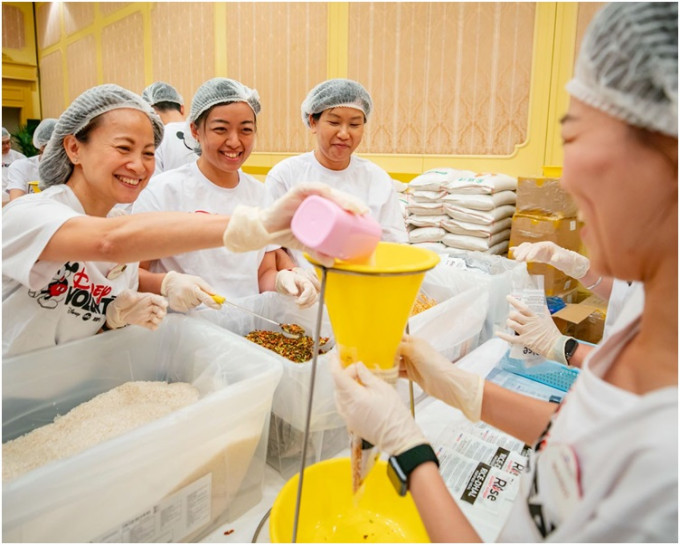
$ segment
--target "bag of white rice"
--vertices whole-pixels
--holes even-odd
[[[418,228],[411,230],[408,234],[410,243],[438,242],[442,240],[447,231],[440,227],[424,227],[422,228]]]
[[[490,224],[477,224],[454,219],[448,216],[443,216],[446,218],[440,222],[440,226],[449,232],[454,234],[474,236],[483,238],[487,238],[494,234],[511,227],[512,217],[507,217]]]
[[[483,238],[465,235],[447,234],[442,238],[442,242],[446,245],[450,247],[466,250],[486,251],[498,243],[504,241],[508,241],[510,236],[510,228],[486,238]]]
[[[513,215],[516,207],[512,205],[504,205],[489,211],[483,211],[475,210],[447,203],[444,207],[447,214],[454,219],[474,223],[489,225],[500,220]]]
[[[517,188],[517,178],[504,174],[489,173],[491,174],[480,174],[472,176],[463,176],[452,180],[446,184],[446,189],[451,193],[486,194],[491,194],[507,190],[515,191]]]
[[[514,205],[516,202],[516,191],[505,190],[490,195],[472,194],[450,193],[443,197],[443,202],[478,210],[489,210],[504,205]]]
[[[436,168],[431,169],[418,176],[409,182],[409,187],[414,191],[438,191],[445,188],[447,183],[461,176],[474,175],[471,171],[463,171],[447,167]]]
[[[411,214],[424,216],[429,215],[441,215],[445,214],[444,205],[442,202],[421,203],[419,202],[410,202],[407,206],[407,211]]]

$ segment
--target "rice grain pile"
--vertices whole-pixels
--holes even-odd
[[[141,426],[197,401],[199,397],[199,391],[190,384],[181,382],[173,383],[146,381],[136,381],[123,384],[75,407],[65,415],[56,417],[53,423],[43,426],[4,444],[2,455],[3,482],[14,479],[21,475],[53,461],[66,458]]]

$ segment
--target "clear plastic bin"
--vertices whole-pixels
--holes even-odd
[[[312,360],[302,363],[296,363],[274,353],[270,352],[283,365],[283,375],[274,395],[267,459],[268,463],[287,479],[298,472],[300,467],[310,387]],[[307,465],[332,457],[350,445],[344,421],[337,411],[334,399],[334,385],[329,366],[331,355],[327,353],[318,357],[310,425],[310,433],[307,454]],[[318,304],[306,309],[299,309],[293,299],[272,292],[262,294],[233,301],[237,304],[280,323],[294,323],[302,326],[310,337],[314,336],[318,308]],[[251,315],[225,304],[220,310],[207,310],[195,311],[194,315],[210,321],[239,335],[244,336],[254,330],[278,330],[277,327]],[[328,313],[324,310],[321,328],[321,337],[329,337],[329,342],[321,350],[327,350],[335,344]]]
[[[3,541],[46,542],[131,541],[185,541],[197,539],[224,522],[234,519],[261,500],[272,397],[282,373],[281,362],[272,353],[214,325],[181,315],[169,315],[156,333],[134,326],[3,360],[3,442],[22,435],[98,395],[128,381],[150,380],[191,382],[201,393],[199,401],[162,418],[71,457],[44,466],[3,484]]]

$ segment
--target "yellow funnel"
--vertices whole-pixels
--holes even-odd
[[[440,257],[432,251],[404,244],[380,242],[369,262],[361,263],[338,261],[327,271],[325,299],[343,367],[360,360],[371,370],[391,370],[395,366],[394,358],[412,308],[426,272],[436,266]],[[316,265],[317,271],[321,275],[320,266],[308,257]]]

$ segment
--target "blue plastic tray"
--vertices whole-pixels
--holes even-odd
[[[500,361],[499,365],[502,369],[550,386],[565,392],[568,391],[579,373],[579,369],[566,366],[560,363],[550,360],[546,360],[541,363],[531,367],[527,367],[523,360],[514,359],[509,357],[509,349]]]

